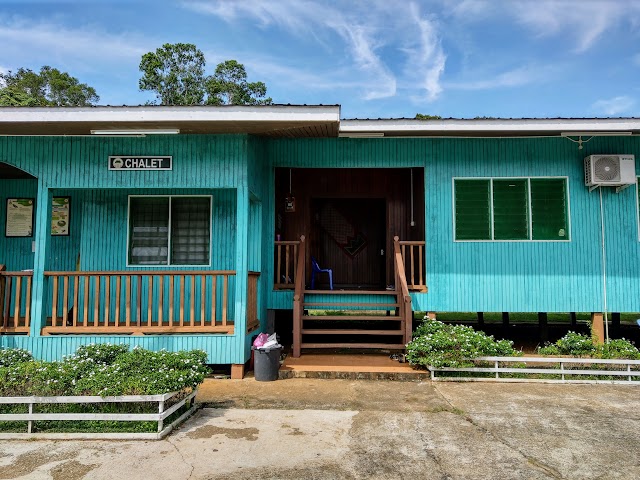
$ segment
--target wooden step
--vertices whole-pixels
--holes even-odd
[[[320,349],[324,348],[335,349],[345,349],[349,348],[354,349],[365,349],[394,350],[403,350],[407,347],[403,344],[368,343],[301,343],[301,349]]]
[[[385,290],[305,290],[304,293],[306,295],[395,295],[398,293],[394,290],[389,291]]]
[[[405,334],[403,330],[377,330],[355,329],[302,329],[302,334],[315,335],[388,335],[390,336],[401,335]]]
[[[303,306],[309,306],[336,307],[348,306],[371,307],[386,307],[395,308],[401,305],[398,303],[336,303],[316,302],[310,301],[312,302],[303,302]],[[335,310],[340,310],[340,308],[336,308]]]
[[[381,320],[400,321],[403,319],[398,316],[370,315],[317,315],[319,316],[311,315],[303,315],[301,320],[317,320],[321,321],[328,320],[343,320],[347,321],[362,320],[372,320],[376,321]]]

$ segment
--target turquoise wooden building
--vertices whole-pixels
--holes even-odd
[[[249,358],[252,335],[266,327],[275,310],[293,311],[293,355],[299,355],[309,348],[344,347],[401,349],[411,336],[412,311],[447,312],[595,312],[627,312],[640,311],[638,195],[634,159],[639,149],[640,119],[340,120],[339,106],[284,106],[31,108],[0,108],[0,323],[0,347],[24,347],[45,360],[73,353],[79,344],[102,342],[126,343],[152,349],[204,349],[213,364],[231,364],[237,377]],[[311,309],[363,311],[348,320],[326,316],[324,323],[308,314]],[[328,272],[315,272],[313,260],[333,274],[331,291]]]

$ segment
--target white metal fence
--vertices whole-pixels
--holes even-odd
[[[476,363],[493,363],[493,366],[464,367],[460,368],[428,366],[433,381],[482,381],[505,382],[580,383],[640,384],[640,360],[579,358],[567,357],[479,357],[471,360]],[[458,375],[454,376],[437,376],[436,373],[469,373],[469,376]],[[524,368],[513,366],[505,366],[505,364],[525,364]],[[615,377],[611,378],[584,378],[585,377]],[[531,369],[529,364],[539,365]],[[491,378],[485,374],[492,374]]]
[[[165,410],[165,403],[180,392],[173,392],[159,395],[119,396],[102,397],[98,396],[6,397],[0,397],[0,404],[28,405],[28,413],[8,413],[0,414],[0,422],[9,421],[27,421],[27,433],[0,433],[0,439],[35,438],[57,438],[96,439],[100,438],[155,439],[162,439],[175,427],[195,411],[196,407],[195,402],[196,390],[195,390]],[[122,422],[145,421],[152,421],[158,423],[157,433],[139,433],[135,432],[109,433],[33,433],[33,425],[35,421],[117,421]],[[46,404],[97,404],[120,403],[150,403],[158,402],[158,413],[150,413],[34,413],[34,406]],[[189,409],[169,425],[164,425],[165,419],[184,406],[189,402]]]

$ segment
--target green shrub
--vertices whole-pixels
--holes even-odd
[[[538,348],[538,353],[542,355],[569,355],[577,357],[587,356],[592,358],[615,359],[640,359],[640,351],[635,347],[633,343],[625,339],[614,339],[602,345],[596,345],[590,336],[569,331],[567,334],[552,344],[548,343],[544,346]]]
[[[83,346],[78,349],[75,355],[67,357],[61,362],[22,361],[0,366],[0,396],[24,396],[99,395],[103,396],[120,395],[150,395],[196,388],[203,380],[208,371],[206,364],[206,353],[198,350],[177,352],[155,352],[139,348],[128,351],[128,346],[103,344]]]
[[[482,356],[517,356],[522,354],[513,348],[513,342],[508,340],[497,340],[483,332],[475,331],[472,327],[459,325],[448,325],[436,320],[426,320],[417,328],[413,339],[407,346],[407,359],[411,364],[425,367],[431,365],[437,367],[460,367],[473,366],[471,359]]]
[[[7,348],[5,349],[0,349],[0,367],[8,366],[26,362],[33,360],[32,354],[26,350],[17,348]]]

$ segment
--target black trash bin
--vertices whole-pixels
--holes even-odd
[[[278,373],[280,365],[280,358],[282,350],[282,345],[274,348],[253,348],[254,352],[254,372],[255,380],[260,381],[274,381],[278,379]]]

